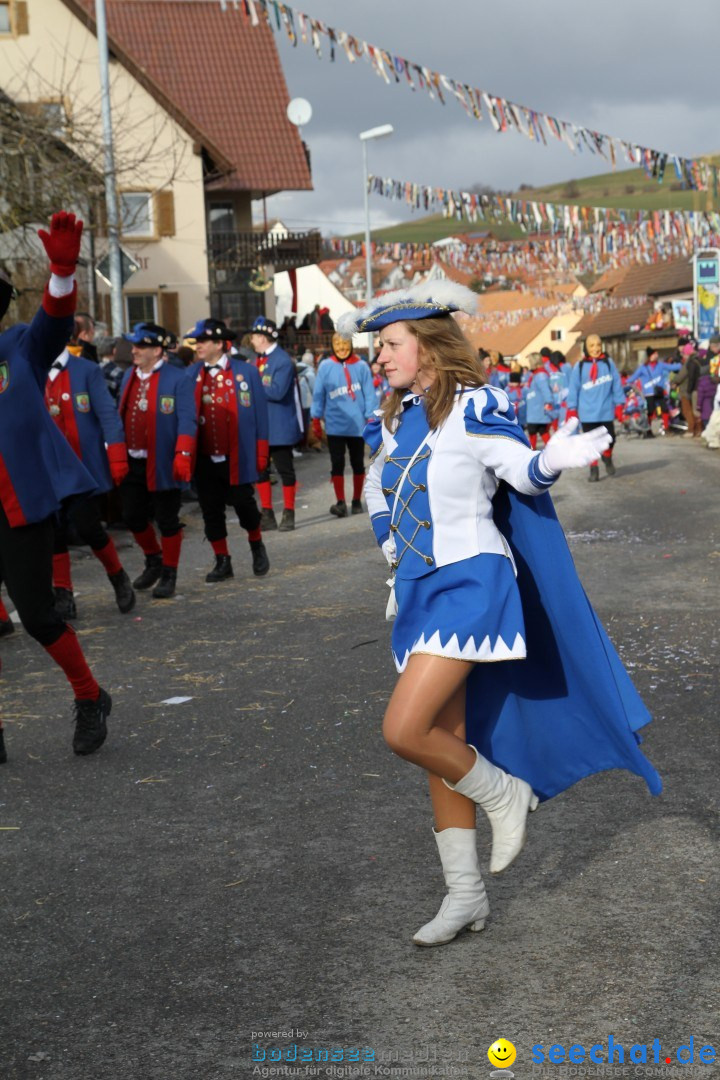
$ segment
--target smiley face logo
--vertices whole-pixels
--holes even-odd
[[[507,1068],[512,1065],[516,1057],[516,1050],[513,1044],[506,1039],[500,1038],[491,1045],[488,1050],[488,1058],[491,1064],[499,1069]]]

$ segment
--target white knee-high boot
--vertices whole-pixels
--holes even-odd
[[[414,943],[421,946],[435,946],[450,942],[465,927],[473,931],[483,930],[490,908],[479,866],[476,845],[476,831],[472,829],[449,828],[439,832],[433,830],[438,848],[448,892],[436,917],[421,928],[412,939]]]
[[[476,802],[486,813],[491,824],[493,840],[490,867],[491,873],[498,873],[508,867],[520,852],[525,842],[527,814],[537,808],[538,799],[527,782],[505,772],[480,755],[475,747],[471,747],[476,755],[476,761],[471,770],[455,784],[443,781],[451,789]]]

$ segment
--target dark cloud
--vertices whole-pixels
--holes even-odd
[[[698,44],[719,22],[717,0],[696,0],[690,11],[672,0],[607,0],[595,8],[564,0],[486,5],[478,0],[365,0],[361,4],[339,5],[336,0],[301,0],[297,7],[329,24],[472,85],[567,120],[649,146],[688,156],[716,151],[714,112],[717,81],[716,65],[698,51]],[[351,65],[340,50],[332,64],[325,48],[320,62],[309,45],[291,46],[284,33],[275,35],[291,96],[305,96],[313,105],[313,119],[302,133],[311,148],[315,193],[281,195],[268,202],[269,211],[298,224],[317,222],[325,231],[354,232],[363,219],[360,130],[391,122],[396,134],[370,146],[370,171],[432,185],[466,188],[478,182],[509,188],[610,171],[608,163],[588,153],[573,155],[561,144],[539,147],[515,133],[496,134],[486,119],[482,124],[467,118],[459,104],[451,100],[444,106],[403,84],[387,86],[364,60]],[[372,211],[374,225],[405,219],[408,215],[401,205],[373,198]]]

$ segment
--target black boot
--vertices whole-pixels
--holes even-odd
[[[281,521],[277,531],[287,532],[288,531],[294,531],[295,527],[295,510],[284,509]]]
[[[112,575],[108,575],[109,580],[115,592],[117,605],[121,613],[128,613],[134,608],[136,601],[136,596],[127,573],[123,569]]]
[[[352,515],[363,514],[365,510],[360,499],[353,499],[351,505],[351,511]]]
[[[4,733],[3,728],[0,727],[0,764],[3,764],[7,762],[7,753],[4,742]]]
[[[215,566],[206,576],[205,581],[208,583],[215,583],[230,578],[234,576],[231,559],[229,555],[215,555]]]
[[[339,500],[329,508],[329,513],[339,518],[344,518],[348,516],[347,503],[343,500]]]
[[[145,568],[141,574],[132,583],[134,588],[138,590],[144,590],[149,588],[157,582],[160,577],[162,570],[162,557],[160,553],[145,556]]]
[[[611,456],[603,459],[604,461],[606,472],[609,476],[615,476],[617,471]]]
[[[152,594],[153,598],[159,598],[164,599],[172,597],[175,593],[176,585],[177,569],[173,567],[168,567],[163,565],[158,583],[153,590]]]
[[[250,541],[252,557],[252,565],[254,576],[264,576],[268,573],[270,566],[269,560],[266,549],[262,541]]]
[[[54,606],[57,613],[65,622],[77,619],[77,610],[73,593],[70,589],[54,587],[55,602]]]
[[[264,532],[277,530],[278,526],[274,511],[272,508],[263,508],[261,514],[260,528]]]
[[[107,728],[106,721],[111,711],[112,703],[111,696],[101,688],[96,701],[75,699],[75,732],[73,740],[73,749],[76,755],[86,756],[96,751],[105,741],[107,734]]]
[[[11,620],[9,619],[7,620],[0,620],[0,638],[11,634],[15,632],[15,628]]]
[[[591,465],[590,468],[589,482],[595,482],[599,481],[599,465]]]

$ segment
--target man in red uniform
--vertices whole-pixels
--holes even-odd
[[[77,292],[74,279],[82,232],[82,223],[65,212],[53,215],[49,232],[41,229],[38,233],[49,258],[51,274],[40,308],[30,325],[17,324],[0,335],[0,571],[24,628],[60,666],[73,689],[75,700],[74,752],[79,755],[93,754],[105,741],[112,700],[93,678],[75,633],[55,611],[52,584],[53,518],[63,503],[95,492],[95,481],[66,442],[47,411],[43,395],[48,370],[65,345],[72,331]],[[13,291],[8,281],[0,281],[0,317],[5,314]],[[0,763],[7,759],[0,727]]]

